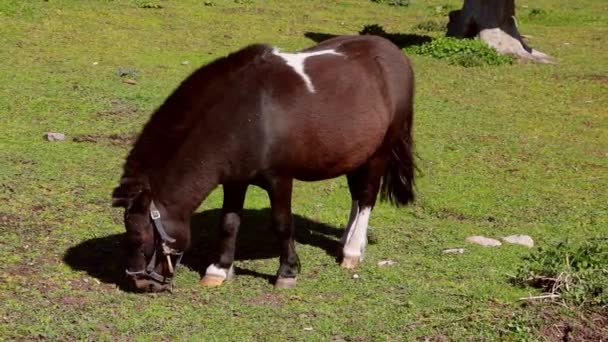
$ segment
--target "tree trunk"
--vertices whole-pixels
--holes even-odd
[[[555,63],[552,57],[529,47],[523,40],[518,31],[515,20],[515,7],[514,0],[465,0],[462,9],[450,12],[447,35],[458,38],[472,38],[476,36],[500,53],[505,54],[512,55],[519,58],[545,63]]]

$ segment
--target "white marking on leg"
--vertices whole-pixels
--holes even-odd
[[[233,277],[234,273],[233,266],[231,265],[229,269],[221,268],[219,267],[214,264],[210,264],[206,270],[205,275],[208,276],[213,276],[220,277],[224,279],[229,279]]]
[[[351,205],[351,209],[347,225],[346,226],[345,230],[341,238],[340,243],[343,247],[346,243],[346,242],[350,236],[354,226],[356,222],[357,214],[358,216],[359,210],[358,201],[354,200],[353,200]]]
[[[371,207],[362,207],[356,216],[356,218],[353,227],[349,232],[343,250],[344,257],[359,257],[359,260],[363,260],[365,249],[367,242],[367,231],[369,220],[371,213]]]
[[[292,54],[288,53],[281,53],[276,47],[272,53],[282,58],[289,66],[293,68],[296,73],[303,79],[307,88],[311,93],[315,93],[316,91],[312,82],[309,76],[305,71],[305,61],[307,58],[322,55],[334,55],[343,56],[343,54],[339,53],[332,49],[310,52],[304,52]]]

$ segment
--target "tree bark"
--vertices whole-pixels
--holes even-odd
[[[534,49],[527,45],[523,40],[517,28],[515,18],[515,0],[464,0],[462,9],[450,12],[449,17],[447,36],[459,38],[472,38],[476,36],[500,53],[505,54],[512,55],[519,58],[544,63],[554,63],[554,59],[550,56]]]

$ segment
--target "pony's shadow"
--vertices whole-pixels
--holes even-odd
[[[108,236],[87,240],[69,248],[64,255],[64,262],[74,270],[85,271],[90,276],[104,283],[110,283],[118,285],[121,290],[128,290],[125,277],[125,255],[121,244],[125,234],[114,234]],[[249,260],[275,258],[279,256],[275,235],[270,227],[270,209],[247,209],[243,211],[242,222],[237,241],[235,260]],[[209,265],[216,260],[219,255],[219,229],[220,209],[212,209],[193,215],[190,226],[192,237],[190,249],[186,252],[182,261],[183,265],[197,272],[202,276]],[[295,238],[298,243],[318,247],[331,256],[336,256],[339,244],[338,239],[344,230],[294,214]],[[269,281],[273,280],[273,275],[263,274],[252,270],[237,268],[236,273],[263,278]]]
[[[391,33],[387,32],[380,26],[376,24],[372,24],[370,25],[365,25],[359,33],[361,35],[377,35],[388,39],[400,48],[403,48],[420,45],[432,41],[432,36],[406,33]],[[317,43],[321,43],[321,42],[338,36],[339,35],[317,32],[305,32],[304,36],[312,40]]]

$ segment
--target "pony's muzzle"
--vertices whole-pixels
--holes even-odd
[[[129,277],[130,284],[133,290],[137,292],[156,292],[171,291],[172,287],[170,283],[166,284],[161,283],[153,279],[142,278],[138,277]]]

